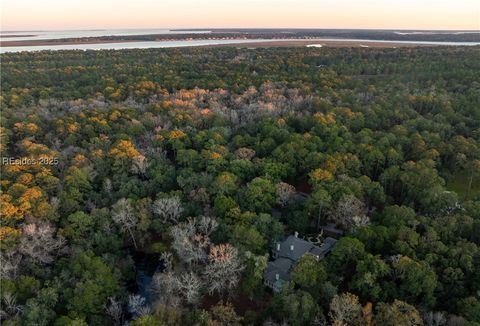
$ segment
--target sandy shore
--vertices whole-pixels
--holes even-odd
[[[294,41],[290,40],[286,41],[276,40],[272,40],[270,41],[265,41],[250,43],[237,43],[225,45],[224,44],[211,46],[231,46],[252,48],[263,47],[304,47],[308,46],[315,47],[346,47],[377,48],[391,48],[406,47],[429,46],[435,46],[433,45],[424,44],[402,43],[379,42],[371,41],[350,41],[352,40],[345,41],[341,40],[337,41],[325,40],[302,40]]]

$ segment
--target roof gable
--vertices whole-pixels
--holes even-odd
[[[287,237],[284,241],[278,242],[276,247],[274,248],[277,257],[282,257],[292,259],[294,262],[301,258],[305,253],[310,251],[314,245],[310,242],[291,235]]]

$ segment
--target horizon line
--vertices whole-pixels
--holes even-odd
[[[197,27],[174,27],[176,28],[168,27],[120,27],[98,28],[79,28],[57,29],[20,29],[4,30],[0,25],[0,32],[4,33],[19,32],[42,32],[65,31],[104,31],[121,29],[122,30],[155,30],[162,29],[172,31],[186,31],[190,30],[195,31],[204,30],[202,31],[219,30],[229,30],[227,29],[236,30],[254,29],[261,30],[367,30],[374,31],[372,30],[385,31],[434,31],[438,32],[447,31],[470,32],[480,33],[480,29],[440,29],[408,28],[346,28],[318,27],[209,27],[205,28]]]

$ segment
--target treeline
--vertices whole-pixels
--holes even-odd
[[[433,325],[475,325],[480,322],[480,174],[480,90],[478,48],[348,49],[246,49],[225,48],[104,51],[67,51],[9,54],[2,55],[2,157],[28,158],[33,164],[13,164],[2,161],[0,240],[1,254],[2,323],[6,325],[177,325]],[[318,261],[307,254],[293,267],[290,283],[275,295],[262,284],[271,246],[284,235],[295,232],[315,238],[324,223],[332,223],[345,232],[328,258]],[[149,286],[152,301],[139,292],[136,283],[136,255],[153,253],[162,261]]]
[[[193,39],[195,40],[214,39],[297,39],[327,38],[377,40],[431,42],[480,42],[480,33],[476,31],[420,31],[366,30],[318,29],[213,29],[205,33],[187,33],[192,30],[180,30],[184,33],[174,34],[115,35],[55,39],[45,40],[49,43],[97,41],[169,41]],[[9,43],[8,39],[4,42]]]
[[[480,33],[477,31],[428,31],[402,30],[373,30],[369,29],[365,30],[357,29],[352,30],[346,29],[240,29],[211,29],[213,34],[220,33],[240,33],[248,35],[267,35],[272,34],[279,38],[320,38],[325,37],[355,39],[389,40],[402,41],[420,41],[443,42],[480,42]]]

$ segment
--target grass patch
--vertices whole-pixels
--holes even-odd
[[[459,195],[459,199],[466,200],[471,199],[480,194],[480,178],[474,178],[471,186],[470,193],[468,193],[468,185],[470,180],[470,176],[468,172],[464,171],[455,174],[450,177],[447,182],[446,186],[448,190],[454,191]]]

